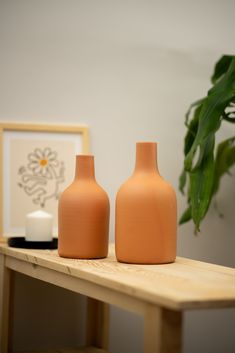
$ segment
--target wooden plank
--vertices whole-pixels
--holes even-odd
[[[35,264],[27,263],[10,257],[6,259],[6,266],[10,269],[14,271],[22,273],[26,275],[43,281],[72,291],[81,294],[104,302],[113,305],[115,305],[123,309],[131,311],[138,314],[143,314],[145,310],[145,304],[141,301],[131,297],[131,296],[116,292],[116,291],[99,285],[86,280],[77,278],[70,275],[55,271],[47,268],[41,267]]]
[[[152,305],[147,305],[145,314],[144,319],[144,353],[162,353],[161,350],[161,309]]]
[[[87,347],[82,347],[74,349],[61,349],[49,350],[39,351],[41,352],[34,350],[36,351],[18,351],[13,353],[109,353],[105,350],[90,346]]]
[[[86,344],[90,346],[90,345],[107,350],[108,349],[109,335],[109,305],[98,300],[87,297],[87,311],[86,334]]]
[[[162,311],[162,335],[161,339],[162,343],[162,353],[180,353],[182,350],[182,343],[183,327],[182,329],[183,320],[182,313],[178,311],[169,310],[163,308]]]
[[[182,350],[182,316],[181,312],[177,311],[170,310],[158,307],[151,305],[146,305],[146,312],[144,318],[144,353],[180,353]]]
[[[105,259],[93,260],[85,260],[67,259],[59,257],[57,251],[17,249],[1,245],[0,251],[12,258],[19,259],[27,263],[35,264],[40,267],[52,269],[57,272],[64,273],[76,278],[83,279],[92,283],[107,288],[111,289],[117,293],[128,295],[132,298],[168,308],[181,310],[188,309],[230,307],[235,307],[235,269],[225,267],[182,258],[177,258],[175,263],[162,265],[134,265],[119,263],[116,260],[114,254],[114,247],[110,246],[109,257]]]
[[[11,279],[11,271],[7,268],[5,266],[5,256],[1,254],[0,255],[0,352],[3,353],[7,353],[10,346],[10,309],[11,295],[10,291]]]
[[[3,162],[0,162],[0,243],[3,242],[4,238],[3,237],[3,165],[2,167]],[[0,161],[3,161],[3,129],[0,124]]]

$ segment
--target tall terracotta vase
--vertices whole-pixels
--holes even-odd
[[[73,182],[62,194],[59,201],[58,220],[58,249],[59,255],[63,257],[87,259],[106,257],[108,252],[109,213],[109,200],[106,193],[97,183],[95,179],[94,168],[94,157],[90,155],[78,155],[76,158],[76,167],[75,178]]]
[[[135,169],[133,175],[122,185],[117,194],[116,201],[115,242],[116,256],[118,261],[123,262],[141,264],[157,264],[174,262],[176,255],[176,241],[177,215],[176,197],[173,188],[161,176],[158,171],[157,162],[157,144],[149,142],[137,143],[136,150],[136,160]]]

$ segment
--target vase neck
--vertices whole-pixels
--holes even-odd
[[[151,173],[158,172],[157,159],[157,145],[156,143],[148,142],[140,142],[136,144],[136,155],[135,172],[142,172]]]
[[[95,180],[94,163],[94,156],[90,155],[77,155],[76,158],[76,165],[75,176],[75,180],[80,179],[91,179]]]

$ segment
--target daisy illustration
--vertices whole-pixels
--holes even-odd
[[[29,159],[28,167],[33,173],[34,175],[38,175],[49,179],[53,178],[54,170],[58,165],[57,154],[56,152],[51,150],[51,149],[47,147],[43,149],[37,148],[33,152],[28,155],[28,161]]]
[[[43,148],[35,148],[32,152],[27,155],[28,162],[27,166],[21,165],[18,171],[19,178],[18,185],[25,193],[29,197],[30,197],[33,203],[44,207],[49,199],[58,200],[60,192],[60,184],[64,183],[65,179],[65,166],[63,160],[58,160],[58,156],[57,152],[48,147]]]

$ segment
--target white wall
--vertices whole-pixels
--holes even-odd
[[[159,165],[161,174],[177,188],[183,158],[182,153],[184,131],[184,113],[191,102],[204,95],[209,86],[209,78],[215,61],[224,53],[234,53],[234,22],[235,4],[233,0],[177,1],[157,1],[51,0],[0,0],[0,119],[7,121],[20,121],[60,123],[86,123],[91,129],[91,150],[95,154],[97,179],[110,195],[111,205],[111,224],[110,239],[113,240],[114,210],[115,194],[121,183],[130,175],[134,164],[135,142],[139,140],[159,141]],[[21,294],[21,303],[16,302],[16,326],[14,332],[15,347],[19,349],[42,345],[54,345],[59,336],[60,344],[77,343],[75,326],[79,324],[76,314],[67,315],[72,302],[78,312],[83,303],[75,295],[56,291],[51,287],[44,284],[43,291],[39,284],[22,276],[17,276],[16,292]],[[195,237],[191,223],[178,229],[178,255],[231,266],[235,265],[234,203],[235,191],[233,178],[226,177],[217,200],[226,217],[222,220],[217,217],[216,211],[212,208],[199,236]],[[233,331],[235,316],[235,310],[187,313],[184,335],[184,352],[235,352],[235,341]],[[111,353],[130,352],[141,352],[142,321],[113,307],[111,318]],[[46,293],[43,304],[47,311],[58,307],[56,335],[50,336],[43,328],[41,310],[34,311],[41,319],[41,335],[36,335],[24,312],[35,310],[29,303],[29,297],[32,292],[37,302],[40,292]],[[233,127],[225,123],[219,139],[231,135]],[[179,214],[185,208],[185,201],[177,191]],[[58,309],[62,301],[64,310]],[[63,323],[68,329],[63,332]],[[56,302],[51,299],[58,296]]]

